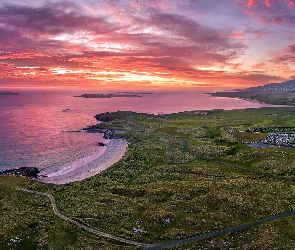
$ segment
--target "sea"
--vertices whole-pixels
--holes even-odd
[[[97,123],[98,121],[93,117],[97,114],[105,112],[118,111],[129,111],[142,112],[156,114],[163,114],[194,110],[231,109],[260,108],[268,105],[238,99],[228,98],[212,97],[202,91],[154,91],[142,94],[141,97],[95,98],[74,97],[86,93],[103,93],[102,91],[92,90],[31,89],[0,89],[0,92],[4,92],[9,91],[18,93],[18,95],[0,95],[0,171],[9,169],[13,169],[23,167],[37,167],[39,170],[48,168],[52,169],[71,162],[88,155],[97,150],[98,144],[102,139],[102,134],[97,133],[77,132],[68,132],[78,130]],[[116,94],[116,92],[109,91],[105,93],[111,93]]]

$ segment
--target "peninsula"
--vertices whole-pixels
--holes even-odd
[[[241,99],[256,101],[274,105],[286,105],[295,106],[295,80],[291,80],[286,82],[278,83],[273,83],[261,86],[256,87],[252,87],[244,89],[240,89],[232,91],[224,91],[222,92],[210,93],[211,96],[220,97],[240,98]]]
[[[292,146],[295,136],[295,116],[293,107],[271,107],[257,109],[196,111],[159,115],[120,111],[95,115],[96,119],[102,122],[85,128],[88,133],[105,132],[105,137],[98,146],[98,152],[50,172],[41,171],[38,177],[42,182],[10,173],[0,176],[0,198],[2,213],[0,221],[0,249],[29,249],[140,249],[141,245],[147,249],[160,249],[167,247],[181,249],[239,249],[245,246],[250,249],[293,249],[295,241],[295,221],[294,198],[295,168],[294,164],[295,150]],[[120,149],[121,153],[114,155],[120,156],[100,172],[91,172],[97,170]],[[264,148],[249,147],[248,145],[258,142],[273,146]],[[70,178],[75,178],[75,182],[69,182]]]

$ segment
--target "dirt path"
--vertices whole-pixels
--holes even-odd
[[[103,232],[96,229],[83,224],[79,222],[78,222],[71,217],[67,216],[64,215],[59,212],[54,198],[51,194],[21,188],[20,190],[25,192],[32,193],[45,196],[48,197],[52,205],[53,210],[55,214],[66,221],[70,222],[90,232],[98,235],[104,237],[121,242],[126,243],[131,245],[148,247],[152,247],[153,245],[134,241],[122,238],[106,233]]]
[[[152,250],[166,248],[184,244],[208,238],[223,234],[248,228],[257,226],[264,223],[284,218],[295,215],[295,210],[285,213],[266,218],[249,223],[237,226],[231,228],[227,228],[217,231],[209,233],[202,234],[197,236],[184,239],[180,240],[173,241],[160,244],[147,244],[133,241],[102,232],[94,228],[92,228],[79,222],[75,221],[72,217],[66,216],[60,213],[57,208],[54,197],[48,193],[44,193],[26,189],[19,189],[22,191],[31,193],[35,193],[41,195],[46,196],[50,199],[54,213],[61,218],[74,224],[90,232],[104,237],[122,242],[133,245],[145,247],[144,249]],[[210,161],[220,165],[240,170],[245,172],[249,172],[258,175],[282,181],[295,182],[295,180],[279,177],[274,176],[262,173],[244,168],[212,159],[197,155],[195,155],[203,160]],[[183,148],[185,152],[190,152],[188,149],[188,143],[185,139],[184,142]]]

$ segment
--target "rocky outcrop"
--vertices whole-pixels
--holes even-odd
[[[131,117],[137,114],[136,112],[128,111],[119,111],[115,112],[109,112],[97,114],[98,115],[94,116],[98,121],[103,122],[108,122],[121,119],[124,120],[126,120],[127,117]]]
[[[33,167],[20,167],[22,168],[15,169],[5,170],[1,172],[0,171],[0,175],[10,175],[25,176],[31,178],[36,179],[39,172],[39,170],[37,168]]]
[[[106,139],[112,139],[112,138],[114,134],[115,133],[111,130],[107,130],[104,134],[103,138],[104,137]]]

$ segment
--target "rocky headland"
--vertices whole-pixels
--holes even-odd
[[[216,97],[222,97],[237,98],[253,102],[257,102],[264,103],[272,105],[282,105],[295,106],[295,96],[294,98],[295,90],[295,80],[290,80],[285,82],[279,83],[274,83],[268,84],[261,86],[242,89],[238,89],[231,91],[227,91],[212,93],[206,93]]]
[[[35,167],[20,167],[22,168],[6,170],[0,172],[0,175],[8,175],[25,176],[34,179],[36,179],[39,172],[39,170]]]

